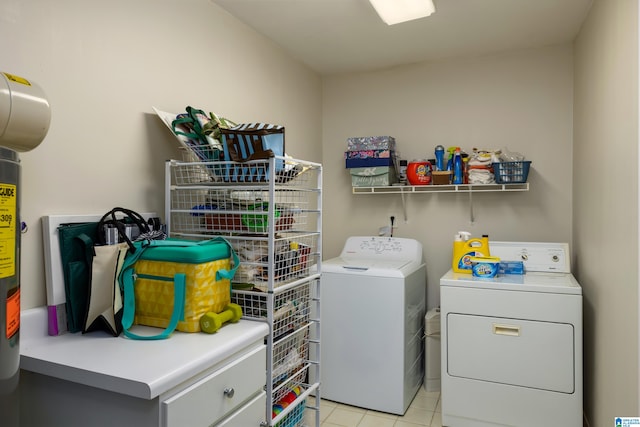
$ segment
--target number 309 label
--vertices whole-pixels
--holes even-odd
[[[17,212],[16,209],[17,203],[16,186],[12,184],[0,183],[0,278],[10,277],[15,275],[16,230],[16,216]]]

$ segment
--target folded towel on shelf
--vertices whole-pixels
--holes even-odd
[[[492,161],[492,160],[491,156],[472,156],[469,160],[468,164],[471,166],[487,166],[491,165]]]
[[[470,168],[468,172],[468,180],[469,184],[490,184],[495,183],[494,175],[489,168]]]

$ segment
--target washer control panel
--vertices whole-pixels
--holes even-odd
[[[378,258],[388,260],[393,260],[397,259],[406,260],[414,260],[421,261],[422,257],[422,244],[416,240],[412,239],[389,237],[363,236],[348,237],[340,257],[357,258]]]

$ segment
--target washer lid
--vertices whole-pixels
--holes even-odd
[[[388,260],[353,257],[337,257],[322,262],[322,273],[335,273],[359,275],[372,276],[395,277],[403,277],[408,273],[416,269],[420,265],[413,260]]]
[[[513,291],[570,294],[582,295],[582,290],[579,284],[571,273],[558,273],[532,272],[522,275],[499,275],[490,279],[475,277],[470,274],[458,273],[449,270],[440,280],[440,286],[449,286],[473,288],[486,289],[493,289]]]

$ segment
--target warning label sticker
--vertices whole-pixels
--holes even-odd
[[[16,208],[17,204],[16,186],[12,184],[0,183],[0,278],[10,277],[15,275],[16,233],[17,212]]]
[[[18,331],[20,323],[20,290],[18,289],[14,294],[7,298],[6,317],[6,336],[8,340]]]

